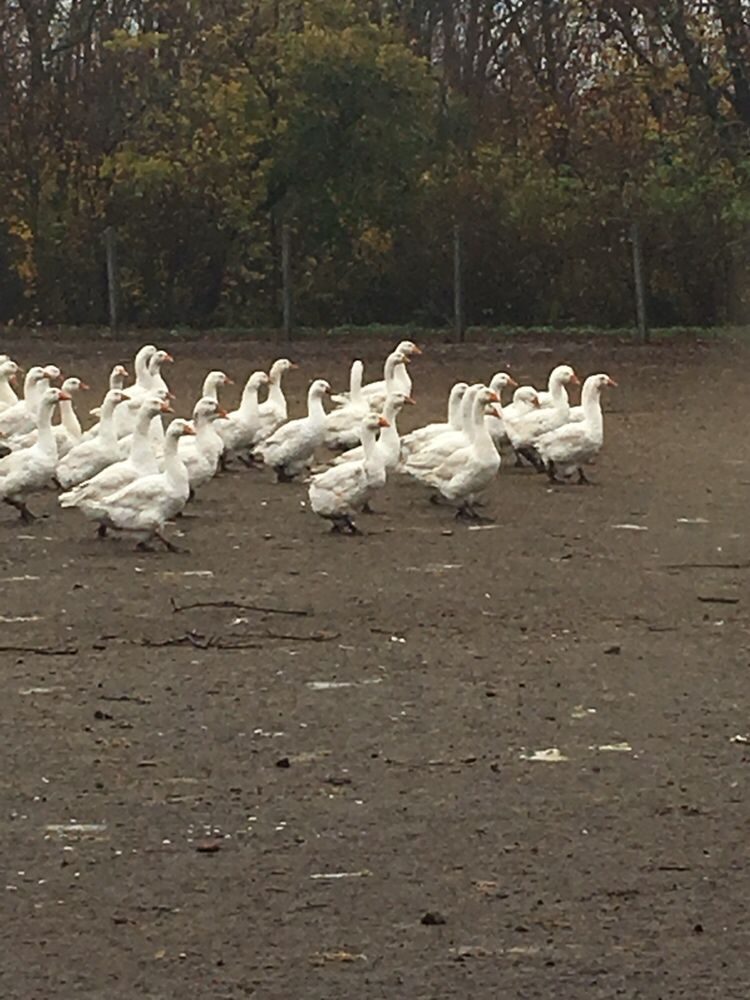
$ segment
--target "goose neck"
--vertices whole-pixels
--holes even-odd
[[[59,403],[61,424],[72,438],[76,439],[81,437],[82,431],[81,425],[74,408],[72,400],[63,400]]]
[[[52,417],[55,404],[44,400],[40,404],[37,414],[38,442],[45,451],[56,451],[57,447],[55,437],[52,428]]]
[[[181,485],[187,481],[187,471],[184,462],[180,459],[178,448],[179,436],[174,434],[167,434],[164,447],[164,471],[167,478],[173,485]]]

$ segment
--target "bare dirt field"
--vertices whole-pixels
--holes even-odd
[[[51,491],[29,505],[46,517],[24,528],[9,509],[0,511],[1,802],[2,898],[0,996],[5,1000],[225,1000],[476,1000],[745,999],[750,995],[748,877],[748,608],[750,465],[746,403],[750,389],[750,349],[727,341],[629,346],[604,339],[593,342],[514,341],[511,345],[433,345],[412,365],[417,405],[403,427],[441,417],[451,381],[485,379],[507,366],[520,381],[542,382],[554,362],[569,361],[583,374],[604,369],[621,384],[606,397],[605,447],[588,486],[550,488],[543,476],[505,464],[487,499],[494,526],[473,531],[429,503],[418,486],[398,478],[377,498],[363,538],[335,537],[303,504],[302,485],[274,486],[268,471],[239,471],[213,480],[170,535],[190,553],[137,554],[126,541],[98,541],[77,511],[58,511]],[[324,376],[342,388],[352,356],[364,356],[370,378],[385,352],[385,342],[305,343],[279,353],[270,343],[168,342],[177,362],[167,375],[185,414],[208,367],[222,367],[239,382],[283,352],[303,365],[287,384],[296,415],[311,377]],[[110,365],[130,357],[135,343],[5,339],[3,348],[23,364],[54,361],[102,391]],[[562,760],[525,759],[556,747]]]

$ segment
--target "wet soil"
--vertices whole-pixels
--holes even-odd
[[[620,382],[606,399],[606,442],[589,487],[549,487],[544,478],[506,463],[487,497],[494,525],[472,531],[429,503],[418,486],[398,478],[378,496],[363,538],[337,538],[306,508],[303,485],[275,486],[266,470],[217,476],[170,534],[189,553],[137,553],[127,541],[98,541],[76,511],[58,511],[51,491],[30,505],[44,517],[28,528],[0,510],[0,656],[3,691],[0,735],[1,995],[5,1000],[258,997],[285,1000],[443,1000],[659,998],[743,999],[750,995],[747,910],[749,883],[747,780],[750,740],[748,621],[750,461],[745,403],[750,389],[750,349],[725,341],[634,347],[604,340],[574,343],[519,341],[507,346],[432,346],[413,364],[415,406],[404,427],[441,417],[451,381],[483,379],[508,366],[519,380],[540,383],[555,361],[570,361],[583,374],[604,369]],[[208,367],[222,367],[239,381],[272,359],[274,345],[205,340],[169,346],[177,359],[168,377],[186,413]],[[131,344],[6,340],[6,349],[23,363],[54,361],[102,391],[110,365],[131,354]],[[352,356],[364,356],[371,378],[384,344],[342,342],[293,346],[302,368],[288,380],[293,412],[299,413],[309,379],[323,375],[341,388]]]

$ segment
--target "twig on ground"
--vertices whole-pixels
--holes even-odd
[[[170,646],[189,646],[202,650],[214,649],[221,650],[252,648],[261,648],[262,640],[276,640],[296,642],[326,642],[340,637],[340,633],[323,631],[307,634],[278,633],[270,631],[223,635],[207,635],[193,631],[189,631],[180,635],[163,639],[152,639],[145,637],[138,639],[122,639],[118,641],[150,648],[158,648]]]
[[[51,656],[64,656],[75,655],[79,652],[77,647],[65,647],[61,648],[28,646],[4,645],[0,645],[0,652],[34,653],[32,654]]]
[[[312,612],[302,609],[288,609],[244,603],[230,600],[212,601],[203,601],[180,605],[173,598],[169,598],[174,613],[200,608],[214,607],[253,611],[264,613],[297,616],[307,616]]]
[[[685,569],[730,569],[737,570],[750,568],[750,562],[736,563],[706,562],[707,563],[694,562],[692,563],[664,564],[661,568],[674,570]]]

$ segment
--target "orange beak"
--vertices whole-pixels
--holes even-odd
[[[416,401],[411,397],[407,397],[404,399],[404,403],[407,404],[412,405],[416,405]]]
[[[501,420],[501,414],[493,407],[489,407],[486,411],[487,416],[495,417]]]
[[[89,385],[81,381],[80,385],[80,389],[83,390],[87,390],[91,389]]]
[[[224,376],[224,384],[227,385],[235,385],[234,380],[227,376]]]
[[[160,408],[160,412],[165,413],[174,413],[173,409],[170,405],[168,401],[163,401]]]
[[[194,436],[196,435],[196,431],[195,430],[192,426],[188,425],[184,429],[183,433],[190,436]]]
[[[414,345],[412,353],[419,355],[423,353],[421,349],[416,345]]]
[[[165,356],[164,361],[172,363],[174,362],[174,358],[173,357],[170,353],[166,353]]]
[[[577,385],[581,385],[580,380],[578,376],[574,372],[570,380],[571,384]]]
[[[512,388],[517,388],[518,384],[516,380],[509,376],[507,385]]]
[[[8,380],[11,384],[15,384],[17,380],[17,376],[16,373],[14,373],[10,375]]]
[[[217,411],[217,415],[220,417],[224,418],[228,417],[228,414],[226,410],[220,407],[219,407]]]
[[[296,363],[290,363],[290,369],[299,369],[300,366]]]
[[[617,387],[618,383],[610,377],[608,377],[607,382],[606,384],[613,387]]]
[[[533,407],[538,408],[540,408],[541,405],[539,400],[536,396],[533,401]]]
[[[500,402],[500,398],[496,392],[492,391],[491,391],[489,395],[488,400],[490,402]]]
[[[168,391],[168,398],[172,400],[176,399],[176,398],[175,394],[170,391]]]
[[[72,396],[63,390],[59,390],[59,398],[58,396],[59,401],[72,401]]]
[[[381,416],[380,415],[378,422],[378,426],[383,427],[391,427],[390,423],[385,417]]]

